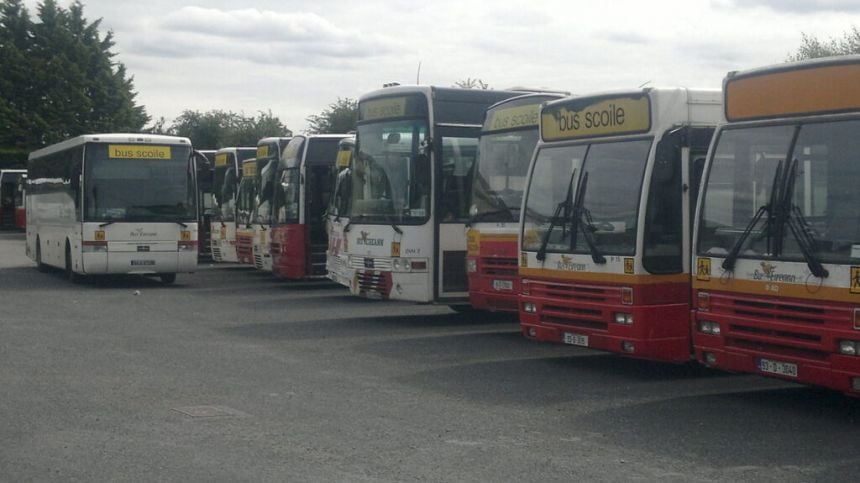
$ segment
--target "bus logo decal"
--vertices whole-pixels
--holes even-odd
[[[711,269],[711,258],[697,258],[697,267],[696,276],[697,280],[704,281],[710,281]]]
[[[365,231],[360,231],[360,237],[356,241],[356,245],[373,246],[384,246],[384,239],[377,239],[369,238],[370,233]]]

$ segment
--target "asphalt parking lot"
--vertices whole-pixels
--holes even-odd
[[[139,277],[111,277],[73,286],[58,273],[39,273],[24,255],[23,234],[0,233],[0,480],[340,481],[851,481],[860,471],[860,402],[837,393],[746,375],[730,375],[696,367],[641,362],[579,348],[535,343],[520,337],[515,319],[455,314],[445,307],[355,299],[333,284],[283,282],[244,266],[203,264],[196,274],[181,275],[172,287]]]

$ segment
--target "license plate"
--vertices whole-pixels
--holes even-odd
[[[765,359],[758,359],[758,367],[761,372],[785,376],[797,378],[798,376],[798,372],[796,364]]]
[[[585,347],[589,347],[588,346],[589,339],[587,335],[576,334],[564,332],[563,337],[563,343],[567,344]]]
[[[499,291],[513,291],[513,281],[509,280],[493,280],[492,285],[493,289]]]
[[[131,262],[131,266],[153,266],[157,263],[153,260],[132,260]]]

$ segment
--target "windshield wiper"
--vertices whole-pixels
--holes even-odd
[[[573,216],[571,223],[571,237],[570,248],[572,252],[575,249],[577,237],[577,229],[582,229],[583,235],[592,257],[595,264],[605,264],[606,260],[598,248],[593,234],[596,231],[590,211],[584,207],[584,202],[588,179],[588,174],[586,171],[580,180],[577,190],[576,199],[572,210]],[[585,223],[582,222],[584,218]]]
[[[793,235],[804,258],[812,274],[818,278],[827,278],[830,274],[823,266],[820,260],[812,253],[816,242],[812,234],[812,229],[799,207],[793,204],[792,200],[797,172],[798,161],[795,157],[786,173],[787,179],[785,185],[781,207],[785,222]]]
[[[100,224],[99,223],[99,227],[104,227],[112,224],[116,222],[113,220],[109,220],[107,221]]]
[[[778,202],[783,170],[783,162],[781,159],[777,165],[772,182],[769,202],[759,207],[753,217],[748,223],[741,234],[738,238],[721,265],[724,270],[729,271],[733,271],[741,249],[754,228],[758,223],[764,214],[768,214],[766,225],[763,234],[768,235],[767,246],[767,250],[774,255],[781,238],[778,232],[780,228],[781,224],[778,219],[780,215],[777,211]],[[773,248],[771,245],[773,241]]]
[[[564,231],[567,222],[569,218],[572,201],[572,195],[573,183],[576,178],[577,170],[574,169],[569,180],[567,193],[564,200],[557,205],[553,214],[550,220],[550,224],[542,240],[536,255],[537,260],[541,261],[545,260],[547,248],[552,232],[557,223],[562,217],[562,209],[564,212],[562,239],[566,236]]]

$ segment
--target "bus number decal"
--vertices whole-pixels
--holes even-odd
[[[171,148],[168,146],[155,146],[133,145],[108,145],[108,157],[112,159],[171,159]]]
[[[697,261],[696,279],[702,281],[710,281],[711,269],[711,258],[698,258]]]

